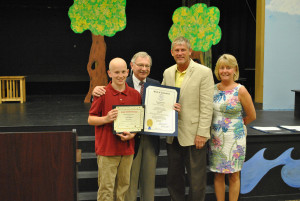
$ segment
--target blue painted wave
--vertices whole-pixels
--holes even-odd
[[[252,158],[245,162],[243,167],[241,171],[241,193],[244,194],[251,192],[253,189],[259,182],[266,173],[271,169],[275,167],[280,165],[284,165],[281,171],[281,176],[284,182],[291,187],[298,188],[300,187],[300,160],[295,160],[291,158],[291,153],[294,148],[290,148],[287,150],[277,158],[273,160],[266,160],[263,155],[266,148],[263,148],[255,154]]]

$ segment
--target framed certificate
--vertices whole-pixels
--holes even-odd
[[[180,89],[175,87],[166,86],[160,85],[153,85],[146,83],[144,85],[144,91],[142,101],[145,106],[145,110],[144,127],[142,134],[154,135],[165,136],[178,136],[178,112],[173,109],[174,104],[179,100]]]
[[[113,123],[113,132],[114,134],[118,133],[122,133],[126,131],[133,133],[142,132],[144,127],[144,108],[146,108],[142,105],[116,105],[112,108],[118,110],[118,114],[117,118]]]

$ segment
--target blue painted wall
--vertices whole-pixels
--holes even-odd
[[[300,0],[266,0],[265,11],[265,38],[264,61],[264,78],[263,101],[263,110],[294,110],[294,100],[295,94],[291,90],[296,89],[300,90]]]

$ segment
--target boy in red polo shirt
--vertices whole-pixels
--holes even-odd
[[[106,86],[106,94],[100,97],[94,97],[94,99],[89,112],[88,123],[95,126],[95,151],[97,156],[98,170],[98,185],[99,185],[97,197],[97,201],[113,201],[111,200],[123,201],[126,192],[130,183],[130,173],[134,151],[134,137],[136,133],[130,133],[125,131],[121,134],[114,135],[112,131],[112,123],[117,117],[118,111],[112,108],[113,105],[137,105],[141,104],[141,97],[139,92],[127,85],[126,80],[129,71],[126,62],[120,58],[114,58],[109,64],[108,76],[113,80]]]

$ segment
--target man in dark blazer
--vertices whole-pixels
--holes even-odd
[[[148,201],[154,201],[155,179],[155,172],[157,159],[159,152],[159,148],[160,140],[159,136],[141,135],[136,135],[135,139],[135,150],[136,156],[133,161],[131,172],[130,186],[125,196],[125,201],[135,201],[137,198],[137,191],[139,187],[141,200]],[[146,82],[152,84],[156,84],[160,85],[159,81],[147,77],[150,73],[151,68],[152,64],[152,60],[150,56],[145,52],[137,52],[133,57],[130,63],[132,74],[126,80],[127,84],[141,93],[142,85]],[[93,96],[98,96],[103,94],[103,87],[96,87],[93,91]]]

